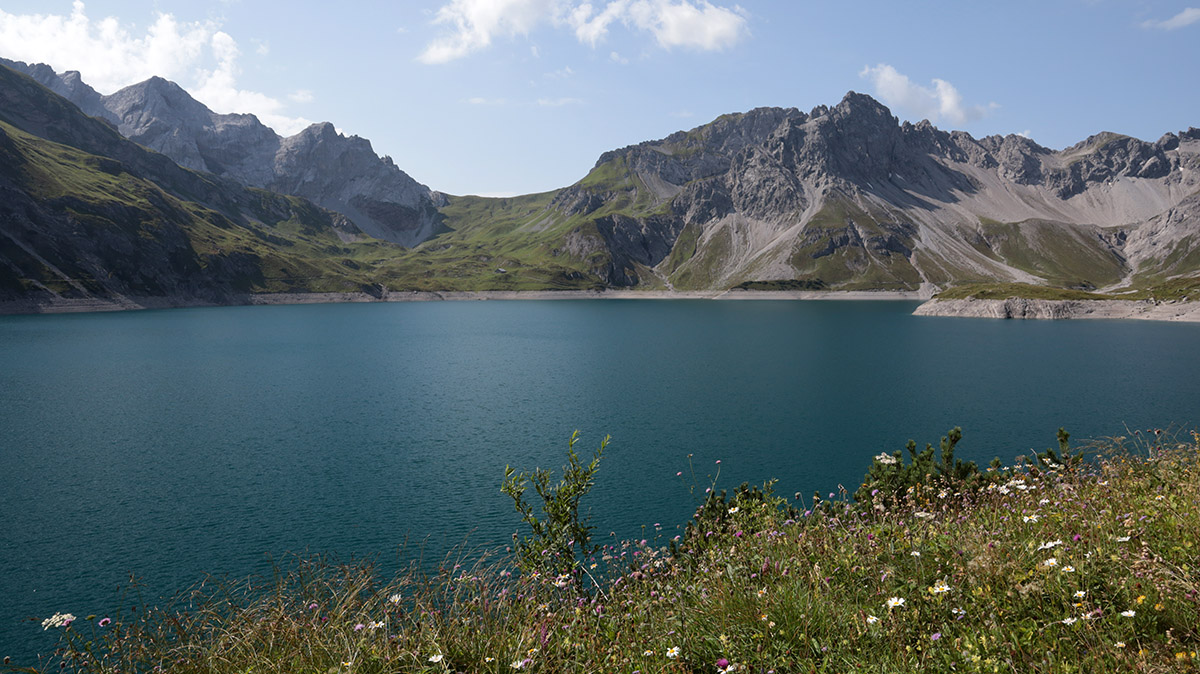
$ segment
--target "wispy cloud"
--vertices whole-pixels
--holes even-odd
[[[449,62],[488,47],[492,42],[493,36],[512,36],[528,34],[538,24],[555,15],[557,2],[553,0],[453,0],[436,11],[434,25],[450,26],[450,30],[432,41],[418,58],[423,62],[432,64]]]
[[[995,102],[984,105],[965,105],[961,95],[955,87],[945,80],[933,78],[931,87],[920,86],[888,64],[880,64],[873,67],[865,67],[859,74],[872,82],[875,96],[888,105],[900,108],[910,114],[936,121],[942,120],[955,124],[963,124],[978,120],[999,106]]]
[[[690,2],[642,1],[630,4],[629,15],[636,27],[653,33],[659,45],[665,48],[683,47],[704,50],[722,50],[734,45],[743,38],[747,31],[745,12],[739,7],[730,8],[718,7],[704,1],[694,4]]]
[[[1200,8],[1195,8],[1189,7],[1184,9],[1177,14],[1168,19],[1159,21],[1153,20],[1149,20],[1142,23],[1142,28],[1149,28],[1167,30],[1174,30],[1185,27],[1200,21]]]
[[[651,34],[659,46],[665,49],[687,48],[705,51],[721,50],[734,46],[748,35],[746,12],[739,6],[728,7],[715,5],[707,0],[609,0],[598,7],[578,0],[452,0],[437,11],[433,23],[448,29],[430,42],[419,57],[420,61],[431,64],[446,63],[489,47],[495,38],[527,35],[541,25],[572,31],[579,42],[595,47],[605,40],[612,26],[618,25]]]
[[[251,113],[282,134],[295,133],[309,124],[307,119],[286,116],[284,103],[272,96],[238,88],[240,50],[235,40],[214,21],[180,22],[171,13],[158,13],[143,35],[136,34],[115,16],[94,20],[87,14],[83,1],[76,0],[69,15],[45,14],[13,14],[0,10],[0,47],[6,57],[29,62],[45,62],[59,71],[78,70],[85,81],[103,93],[109,93],[156,75],[176,81],[214,111]]]
[[[583,104],[583,100],[579,98],[565,97],[552,99],[544,98],[539,98],[537,101],[537,105],[545,107],[559,107],[567,105]]]
[[[465,100],[467,103],[473,105],[479,105],[496,106],[505,104],[506,100],[502,98],[491,98],[491,99],[483,97],[472,97]]]

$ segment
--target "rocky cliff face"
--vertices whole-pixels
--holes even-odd
[[[602,155],[589,177],[560,193],[554,205],[573,217],[597,214],[596,227],[613,255],[607,277],[613,283],[635,283],[653,276],[681,288],[725,287],[749,280],[817,280],[830,288],[919,289],[969,281],[1010,281],[1090,288],[1120,285],[1136,278],[1195,272],[1196,262],[1167,261],[1163,249],[1193,248],[1200,230],[1194,204],[1200,185],[1200,130],[1168,135],[1153,143],[1105,132],[1058,152],[1019,136],[975,138],[964,132],[943,132],[927,122],[900,124],[887,108],[868,96],[851,92],[833,108],[821,106],[806,114],[794,109],[761,109],[720,118],[709,125]],[[609,213],[620,203],[623,219]]]
[[[436,208],[444,202],[443,196],[418,183],[402,171],[388,157],[378,158],[368,140],[355,136],[347,137],[337,133],[331,123],[313,124],[297,135],[281,140],[274,154],[272,168],[273,178],[261,186],[274,191],[303,196],[327,208],[343,213],[373,237],[412,246],[431,238],[439,229],[440,221]]]
[[[1044,319],[1051,320],[1074,319],[1131,319],[1165,321],[1200,322],[1200,302],[1173,301],[1167,302],[1117,300],[1053,300],[1018,298],[1001,299],[932,299],[921,305],[914,311],[914,315],[929,316],[1011,319]]]
[[[74,71],[59,75],[43,63],[31,66],[18,62],[2,61],[77,104],[85,113],[113,122],[125,137],[168,156],[181,166],[230,178],[242,184],[300,196],[350,217],[359,228],[374,237],[411,247],[431,237],[440,228],[437,208],[445,199],[401,171],[389,158],[377,156],[366,139],[339,135],[329,123],[318,124],[290,138],[282,138],[251,114],[215,114],[173,82],[156,77],[103,97],[85,84]]]

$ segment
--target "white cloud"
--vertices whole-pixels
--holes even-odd
[[[567,18],[569,25],[574,29],[576,37],[581,43],[586,43],[594,47],[606,37],[609,25],[619,20],[626,19],[630,8],[631,0],[616,0],[611,2],[600,11],[595,13],[592,5],[586,2],[572,9]]]
[[[32,63],[43,62],[59,71],[78,70],[85,81],[102,93],[109,93],[157,75],[175,81],[216,112],[252,113],[280,133],[291,134],[310,124],[307,120],[285,116],[283,103],[265,94],[241,89],[237,87],[239,49],[236,41],[213,21],[180,22],[170,13],[159,13],[143,35],[137,35],[113,16],[95,20],[88,16],[84,3],[76,0],[69,15],[41,14],[10,14],[0,9],[0,55]]]
[[[311,90],[303,89],[299,89],[288,95],[289,100],[298,103],[308,103],[313,101],[315,97]]]
[[[83,2],[75,1],[70,15],[38,14],[16,15],[0,10],[0,44],[5,56],[19,60],[46,63],[58,70],[80,70],[91,85],[105,94],[156,75],[174,79],[189,73],[191,66],[203,56],[217,28],[212,22],[178,23],[171,14],[159,14],[143,36],[134,36],[115,18],[110,17],[94,21],[87,16]]]
[[[609,0],[597,6],[576,0],[452,0],[437,11],[433,24],[448,26],[450,30],[431,41],[418,58],[423,62],[431,64],[448,62],[489,47],[495,37],[512,37],[528,34],[540,25],[570,29],[580,43],[595,47],[607,37],[611,27],[618,24],[652,34],[660,47],[670,49],[678,47],[702,50],[721,50],[734,46],[748,34],[746,12],[739,6],[727,7],[714,5],[707,0]]]
[[[914,115],[936,121],[943,120],[955,124],[964,124],[978,120],[999,106],[995,103],[965,106],[961,95],[954,86],[944,80],[932,79],[933,88],[918,85],[889,65],[880,64],[874,67],[866,67],[858,74],[870,79],[874,86],[874,94],[889,106],[898,107]]]
[[[304,118],[292,118],[282,114],[284,106],[281,101],[261,93],[237,88],[237,81],[240,71],[237,62],[240,52],[234,39],[223,31],[216,31],[211,38],[211,50],[217,61],[217,66],[211,70],[200,69],[195,87],[188,92],[218,113],[253,113],[265,124],[283,135],[288,136],[298,132],[312,123]]]
[[[1172,30],[1179,29],[1200,21],[1200,8],[1196,8],[1188,7],[1172,17],[1161,21],[1149,20],[1142,23],[1142,27],[1147,28],[1153,28],[1165,30]]]
[[[420,61],[431,64],[443,63],[463,57],[490,45],[494,34],[511,36],[527,34],[539,23],[555,15],[557,0],[453,0],[437,11],[434,21],[436,25],[449,25],[453,30],[433,40],[419,56]]]
[[[501,98],[490,99],[482,97],[472,97],[466,100],[466,102],[472,105],[485,105],[494,106],[503,105],[507,102],[505,99]]]
[[[574,73],[573,69],[566,65],[564,68],[551,72],[545,73],[544,76],[547,79],[566,79],[572,77]]]
[[[620,55],[617,51],[612,51],[610,54],[610,61],[623,65],[629,65],[629,59]]]
[[[1014,136],[1015,135],[1026,138],[1027,139],[1031,139],[1031,130],[1027,129],[1022,131],[1015,132]]]
[[[632,4],[629,11],[634,24],[640,28],[653,32],[660,46],[666,48],[681,47],[708,50],[721,50],[734,45],[741,39],[746,30],[746,20],[740,7],[729,9],[715,6],[704,0],[695,5],[685,0],[678,2],[669,2],[662,0],[641,0]]]

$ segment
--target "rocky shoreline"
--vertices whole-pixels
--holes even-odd
[[[706,291],[614,290],[561,290],[557,291],[387,291],[377,294],[358,292],[334,293],[270,293],[237,295],[220,299],[145,297],[125,297],[114,299],[84,298],[61,298],[0,301],[0,315],[52,313],[71,313],[221,306],[388,302],[550,300],[598,299],[603,300],[678,300],[693,299],[716,300],[916,300],[927,299],[919,293],[888,291],[748,291],[744,290]]]
[[[1167,301],[1163,302],[1124,300],[1050,300],[1017,298],[1002,299],[958,299],[948,300],[932,299],[922,304],[914,311],[914,315],[928,316],[1015,319],[1121,319],[1200,322],[1200,302]]]
[[[565,300],[708,300],[733,301],[777,300],[883,300],[926,301],[914,310],[914,315],[925,316],[1013,319],[1121,319],[1200,322],[1200,302],[1162,302],[1123,300],[1048,300],[1017,298],[998,300],[964,299],[947,300],[931,299],[916,292],[876,291],[770,291],[563,290],[559,291],[385,291],[379,294],[363,293],[279,293],[238,295],[219,299],[144,297],[125,297],[114,299],[82,298],[54,298],[50,300],[18,300],[0,301],[0,315],[55,313],[74,313],[197,307],[386,302]]]

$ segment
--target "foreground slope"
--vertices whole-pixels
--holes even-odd
[[[846,493],[800,502],[745,485],[728,493],[716,485],[687,527],[650,532],[644,540],[601,539],[599,549],[564,539],[550,526],[519,541],[556,553],[529,558],[505,553],[473,563],[470,554],[450,555],[428,575],[417,568],[390,578],[369,563],[335,567],[314,559],[238,584],[208,581],[174,602],[112,615],[111,624],[84,617],[67,626],[63,614],[41,616],[59,635],[61,649],[29,671],[53,672],[86,660],[97,673],[145,671],[170,661],[172,671],[218,674],[247,672],[609,672],[897,672],[1196,672],[1200,657],[1200,579],[1195,572],[1200,541],[1200,448],[1194,437],[1179,445],[1159,430],[1112,442],[1094,462],[1056,451],[1021,457],[1016,467],[981,470],[952,456],[957,428],[943,439],[940,461],[932,449],[878,455],[853,502]]]

